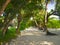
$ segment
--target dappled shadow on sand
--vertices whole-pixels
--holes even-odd
[[[40,35],[41,36],[33,35],[25,35],[20,37],[19,37],[14,41],[16,42],[12,42],[9,44],[13,45],[13,43],[16,45],[60,45],[60,41],[59,43],[60,39],[58,36],[52,36]]]
[[[49,36],[44,33],[45,34],[42,33],[38,33],[40,32],[36,33],[38,32],[29,32],[31,33],[27,32],[29,33],[24,33],[24,35],[18,37],[14,40],[11,41],[9,45],[60,45],[60,31],[56,31],[54,32],[54,31],[52,32],[58,34],[59,35],[51,36],[52,35]]]

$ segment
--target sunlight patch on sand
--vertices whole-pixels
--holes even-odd
[[[39,43],[42,45],[54,45],[54,43],[52,42],[47,41],[43,41]]]

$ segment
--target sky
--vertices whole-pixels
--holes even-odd
[[[47,5],[47,12],[50,12],[52,8],[54,11],[55,7],[55,3],[56,5],[55,1],[51,0],[53,1],[51,2]]]
[[[54,11],[56,2],[52,0],[52,3],[49,3],[47,6],[47,12],[50,12],[52,8]],[[50,18],[55,17],[57,19],[59,19],[59,16],[53,15],[51,15]]]

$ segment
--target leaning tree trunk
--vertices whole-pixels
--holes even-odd
[[[34,20],[35,23],[38,28],[39,26],[36,20]]]
[[[4,19],[3,25],[1,29],[2,31],[4,26],[8,21],[8,15],[6,15]]]
[[[19,29],[20,27],[20,23],[22,19],[21,15],[18,14],[17,19],[17,24],[18,22],[16,32],[17,34],[21,33]]]
[[[8,29],[9,23],[13,20],[9,20],[8,23],[7,21],[3,27],[2,32],[2,33],[4,37]]]
[[[5,2],[0,10],[0,15],[3,14],[3,13],[7,6],[11,1],[12,0],[6,0],[6,2]]]

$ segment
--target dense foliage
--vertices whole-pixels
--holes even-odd
[[[48,20],[48,23],[46,23],[47,24],[47,28],[60,28],[60,21],[59,20],[52,20],[52,19],[49,19],[49,17],[45,19],[45,17],[44,16],[48,15],[46,8],[47,8],[47,4],[52,1],[51,0],[12,0],[7,5],[5,5],[6,1],[8,1],[8,0],[0,0],[0,12],[1,12],[1,10],[4,10],[2,11],[3,12],[2,15],[0,16],[0,29],[1,31],[0,31],[0,34],[2,34],[0,35],[0,39],[1,39],[1,41],[5,41],[12,37],[15,36],[16,32],[18,33],[18,32],[20,32],[21,30],[24,30],[26,28],[30,27],[30,26],[37,26],[38,27],[39,26],[39,27],[44,27],[44,24],[45,24],[45,20]],[[56,11],[57,10],[58,14],[60,15],[60,2],[59,2],[60,0],[58,1],[58,0],[56,0],[56,9],[54,11]],[[9,35],[12,34],[10,38]],[[2,8],[4,6],[5,8],[2,9]],[[10,29],[7,28],[12,27]],[[4,35],[1,37],[1,35]],[[6,39],[3,39],[3,38],[6,38]],[[15,22],[14,19],[15,19]],[[46,1],[48,1],[46,2]],[[31,19],[31,18],[33,18]],[[2,38],[2,37],[4,37]],[[52,11],[51,11],[52,12]],[[49,12],[50,13],[50,12]],[[8,38],[7,38],[8,37]],[[3,39],[3,40],[2,39]]]

